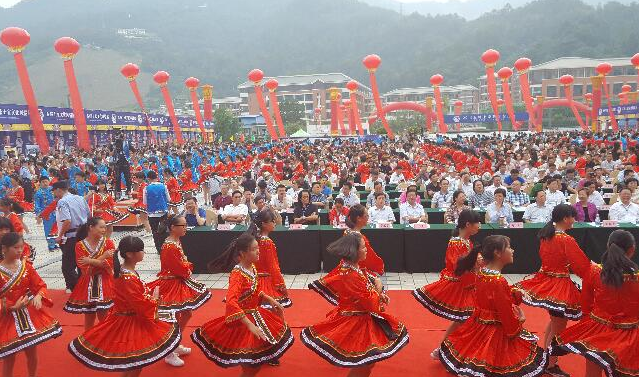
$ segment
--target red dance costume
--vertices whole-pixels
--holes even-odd
[[[138,185],[137,190],[134,194],[137,200],[135,204],[127,209],[129,213],[136,215],[143,213],[146,214],[147,212],[147,207],[144,203],[144,190],[147,186],[147,182],[140,182]]]
[[[13,200],[21,206],[25,212],[34,212],[34,204],[29,202],[25,201],[25,196],[24,189],[21,185],[13,188],[8,189],[7,196],[8,198]]]
[[[346,235],[352,232],[359,233],[364,240],[367,251],[367,255],[365,260],[359,262],[359,266],[370,279],[380,276],[384,274],[384,262],[374,250],[366,236],[356,231],[348,229],[343,233]],[[338,305],[339,298],[336,293],[330,289],[324,281],[339,273],[342,267],[340,261],[340,264],[325,276],[309,284],[308,288],[318,293],[330,303],[334,305]]]
[[[48,312],[44,307],[52,307],[53,303],[46,297],[46,285],[37,273],[32,264],[19,261],[17,271],[13,272],[0,265],[0,359],[61,335],[62,330],[59,324]],[[39,293],[42,297],[43,308],[38,310],[30,303],[25,307],[17,311],[9,310],[22,296],[33,297]]]
[[[121,371],[137,369],[153,363],[168,355],[180,344],[181,336],[177,324],[164,322],[158,319],[157,302],[149,293],[137,273],[123,268],[118,278],[114,280],[114,306],[105,320],[101,322],[72,341],[68,347],[70,353],[86,366],[95,369],[105,371]]]
[[[583,279],[589,269],[590,261],[573,238],[564,232],[557,231],[554,237],[549,240],[541,240],[539,252],[542,264],[541,269],[530,278],[525,279],[516,285],[528,294],[524,296],[524,303],[528,305],[545,308],[554,316],[567,318],[573,320],[579,320],[582,315],[580,304],[580,291],[570,277],[571,270]]]
[[[191,170],[186,169],[180,174],[179,178],[181,182],[181,186],[180,188],[184,195],[195,196],[199,190],[199,188],[197,184],[193,182],[193,178]]]
[[[148,284],[150,291],[159,286],[160,295],[159,312],[176,313],[181,311],[194,310],[198,308],[211,298],[211,294],[204,284],[198,282],[191,278],[193,266],[187,260],[180,243],[167,240],[162,246],[160,253],[161,261],[161,271],[157,274],[158,279]]]
[[[458,260],[468,254],[473,247],[472,242],[459,237],[454,237],[450,239],[446,252],[445,267],[441,272],[440,279],[436,282],[432,283],[413,291],[413,296],[427,309],[437,316],[456,322],[463,322],[473,314],[474,306],[473,291],[476,274],[472,272],[467,272],[460,276],[455,275],[455,270]]]
[[[327,315],[327,319],[320,323],[303,329],[301,335],[302,342],[321,357],[335,365],[345,367],[357,367],[377,362],[391,357],[407,344],[409,339],[406,327],[395,318],[385,313],[381,297],[364,271],[357,266],[343,260],[340,264],[338,272],[329,277],[324,277],[324,284],[339,296],[338,306]]]
[[[18,233],[23,236],[24,230],[24,225],[22,221],[17,213],[11,212],[6,216],[11,223],[13,227],[14,232]]]
[[[448,371],[455,375],[472,377],[481,376],[522,376],[533,377],[543,375],[548,363],[548,356],[545,350],[537,346],[537,338],[525,330],[512,306],[521,304],[521,292],[511,288],[500,272],[482,268],[478,274],[475,284],[475,309],[471,317],[450,334],[440,346],[440,359]]]
[[[102,265],[98,267],[87,265],[82,265],[79,263],[82,258],[87,257],[94,259],[103,258],[104,254],[110,251],[115,252],[115,246],[112,240],[103,238],[99,242],[97,247],[94,251],[85,239],[75,245],[76,262],[81,271],[79,279],[64,308],[64,310],[70,313],[92,313],[98,310],[106,310],[113,306],[113,258],[106,258],[102,260]]]
[[[257,273],[254,265],[250,271],[238,264],[231,272],[229,279],[229,288],[226,295],[226,311],[225,316],[214,319],[204,324],[193,332],[191,337],[194,342],[211,361],[224,368],[240,365],[257,366],[273,360],[279,359],[288,348],[293,344],[294,338],[290,329],[283,318],[259,305],[264,294],[259,288]],[[240,320],[245,317],[264,333],[268,341],[261,340],[249,331],[248,327]]]
[[[589,276],[583,281],[582,300],[582,309],[585,316],[581,321],[565,330],[553,340],[550,350],[553,355],[564,355],[568,353],[579,354],[598,365],[603,369],[607,377],[622,377],[639,376],[639,308],[639,271],[632,274],[624,274],[624,284],[619,288],[610,287],[601,282],[601,266],[593,264]]]
[[[288,307],[292,306],[292,302],[286,292],[286,287],[279,265],[276,245],[269,237],[263,236],[258,239],[259,251],[259,260],[255,265],[257,270],[260,290],[280,303],[284,307]]]
[[[107,226],[115,224],[125,219],[129,215],[115,210],[115,201],[111,195],[102,193],[97,193],[93,192],[88,199],[88,206],[93,216],[97,216],[103,219]]]
[[[169,193],[170,200],[169,205],[173,206],[177,206],[183,204],[184,202],[178,181],[173,177],[172,177],[165,181],[165,184]]]

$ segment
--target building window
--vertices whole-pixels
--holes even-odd
[[[555,86],[547,86],[546,91],[547,98],[548,97],[557,97],[557,87]]]
[[[311,94],[305,94],[304,96],[304,100],[309,102],[312,101],[313,101],[313,95]]]
[[[574,85],[574,96],[582,96],[583,94],[583,86],[581,85]]]

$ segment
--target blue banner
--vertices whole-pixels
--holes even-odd
[[[639,104],[635,103],[633,104],[623,105],[617,106],[613,106],[612,109],[615,116],[634,114],[639,113]],[[602,108],[599,109],[598,116],[609,116],[609,112],[607,107],[608,106],[602,103]]]
[[[444,115],[444,119],[445,123],[449,124],[462,123],[496,123],[496,119],[494,114],[490,113],[491,114],[485,113],[487,114],[462,114],[458,116],[456,115]],[[515,113],[515,117],[516,121],[526,122],[530,119],[527,112],[522,112],[520,113]],[[501,121],[509,121],[508,115],[503,113],[499,115]]]
[[[85,109],[85,115],[88,125],[135,126],[146,126],[146,119],[145,114],[133,112],[120,112],[104,110],[95,110]],[[39,106],[39,114],[43,124],[64,125],[74,125],[74,117],[73,110],[69,108],[64,108]],[[29,114],[26,105],[4,104],[0,104],[0,124],[30,124]],[[169,117],[165,115],[149,114],[150,122],[152,126],[163,127],[170,127],[171,125]],[[178,116],[178,124],[183,128],[199,128],[195,117]],[[213,128],[213,122],[204,121],[205,128]]]

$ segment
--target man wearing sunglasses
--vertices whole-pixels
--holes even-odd
[[[223,208],[222,214],[222,218],[225,223],[236,224],[245,224],[248,214],[248,208],[245,204],[241,203],[243,194],[237,190],[232,193],[232,203]]]

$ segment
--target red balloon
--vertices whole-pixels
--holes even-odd
[[[315,110],[314,110],[316,114],[320,113],[321,112],[321,108],[315,108]]]
[[[248,74],[248,76],[249,80],[255,83],[257,83],[261,81],[263,79],[264,75],[263,71],[262,71],[258,69],[252,69]]]
[[[55,50],[62,55],[72,56],[78,53],[80,48],[80,44],[74,39],[70,37],[62,37],[55,41],[54,46]]]
[[[482,54],[481,59],[486,65],[492,65],[496,64],[500,57],[500,53],[497,51],[493,49],[489,49]]]
[[[591,101],[593,97],[593,94],[591,93],[586,93],[584,96],[585,99],[589,101]]]
[[[532,61],[528,58],[522,57],[516,61],[514,65],[518,72],[522,73],[528,70],[532,65]]]
[[[168,72],[164,71],[158,71],[153,77],[154,81],[158,84],[166,84],[169,80],[170,76]]]
[[[270,90],[273,91],[277,89],[279,85],[278,81],[274,79],[269,79],[265,84],[265,85],[269,91]]]
[[[198,87],[200,80],[194,77],[190,77],[185,80],[185,86],[191,89],[194,89]]]
[[[138,66],[136,64],[130,63],[126,63],[121,69],[121,74],[126,77],[129,78],[134,78],[138,75],[140,70]]]
[[[497,105],[500,106],[504,105],[505,103],[506,102],[502,99],[498,99],[497,101]]]
[[[635,67],[639,67],[639,53],[637,53],[631,58],[631,62]]]
[[[564,75],[559,78],[559,82],[563,85],[571,85],[574,81],[574,77],[571,75]]]
[[[358,83],[356,81],[352,80],[346,84],[346,88],[350,91],[356,91],[358,87]]]
[[[363,60],[363,65],[369,70],[376,70],[379,66],[381,63],[381,59],[378,55],[374,54],[373,54],[366,56]]]
[[[604,76],[608,74],[612,71],[612,65],[606,62],[600,64],[596,67],[596,71],[601,75],[605,75]]]
[[[0,34],[0,41],[5,45],[10,48],[16,49],[21,48],[27,45],[30,41],[30,37],[29,33],[25,30],[21,28],[15,27],[8,27],[3,30]]]
[[[444,77],[440,74],[434,74],[430,79],[430,83],[435,86],[441,85],[443,83],[444,79]]]
[[[463,104],[464,103],[460,100],[458,100],[454,102],[454,105],[457,106],[462,106]]]
[[[499,78],[503,80],[507,80],[508,79],[512,76],[513,72],[511,68],[507,67],[502,67],[497,73]]]
[[[627,93],[631,91],[632,89],[632,87],[630,85],[626,84],[622,86],[622,89],[621,87],[623,93]]]

